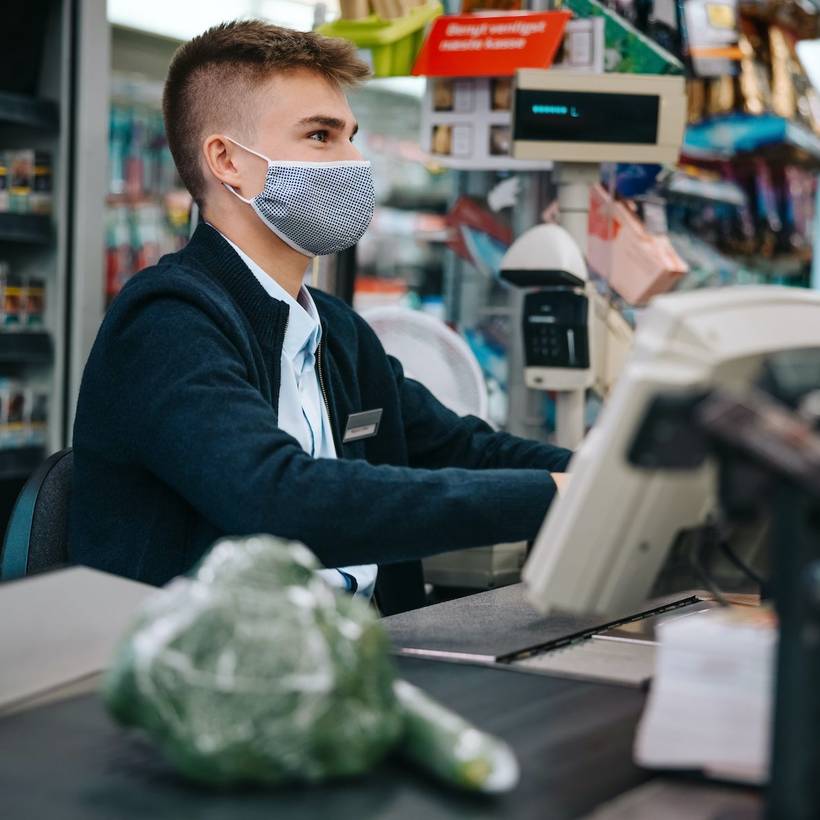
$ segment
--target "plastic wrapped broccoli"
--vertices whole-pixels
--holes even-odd
[[[315,573],[319,563],[304,546],[265,536],[217,542],[190,577],[176,579],[150,599],[119,647],[105,682],[104,697],[113,716],[125,725],[142,727],[160,746],[173,764],[188,777],[215,786],[249,783],[275,784],[355,775],[368,771],[393,748],[451,784],[479,791],[496,792],[511,789],[519,779],[515,757],[505,744],[479,731],[404,681],[395,681],[387,637],[370,607],[362,600],[333,590]]]

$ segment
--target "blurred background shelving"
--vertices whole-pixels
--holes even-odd
[[[33,0],[4,8],[0,39],[0,520],[4,523],[22,483],[48,453],[67,444],[81,370],[102,314],[102,295],[84,272],[98,268],[101,260],[102,205],[97,186],[105,160],[103,95],[99,89],[107,87],[108,42],[105,0]]]

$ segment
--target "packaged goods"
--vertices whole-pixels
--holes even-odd
[[[28,213],[30,208],[30,198],[34,183],[34,150],[29,150],[7,151],[9,184],[9,210],[18,213]]]
[[[394,749],[448,783],[476,791],[506,791],[517,783],[516,760],[506,745],[476,729],[405,683],[395,681],[387,637],[372,609],[363,600],[332,589],[316,572],[320,565],[304,546],[265,536],[218,542],[189,577],[178,578],[150,599],[121,644],[105,683],[105,698],[112,715],[121,723],[144,728],[174,765],[188,777],[212,788],[244,783],[276,784],[293,781],[314,782],[329,778],[364,774]]]
[[[7,212],[10,206],[9,195],[9,180],[8,151],[0,151],[0,213]]]
[[[45,311],[45,281],[38,278],[29,278],[24,284],[22,297],[23,305],[21,318],[28,327],[39,328],[43,326]]]
[[[2,320],[4,329],[19,328],[23,322],[24,310],[23,294],[24,290],[22,277],[15,274],[8,274],[4,282],[2,305]]]
[[[52,210],[53,176],[51,156],[48,152],[36,151],[34,157],[32,187],[29,199],[29,206],[28,210],[32,213],[43,214],[50,214]]]

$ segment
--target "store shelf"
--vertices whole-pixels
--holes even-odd
[[[742,188],[734,182],[718,179],[702,179],[679,172],[674,172],[662,186],[663,191],[668,197],[720,203],[742,208],[748,204],[747,197]]]
[[[758,257],[738,257],[739,262],[746,271],[763,276],[786,279],[805,276],[811,264],[811,255],[807,254],[803,256],[795,255],[776,256],[770,259],[762,259]]]
[[[31,475],[45,459],[45,449],[41,446],[32,446],[0,450],[0,480],[24,479]]]
[[[0,91],[0,123],[20,125],[47,131],[56,132],[59,127],[59,120],[58,107],[54,102],[3,91]]]
[[[15,331],[0,332],[0,364],[20,363],[27,364],[47,364],[53,362],[53,346],[51,337],[47,332]]]
[[[51,216],[46,215],[9,213],[0,213],[0,242],[15,242],[33,244],[50,244],[53,239],[53,228]]]
[[[687,127],[682,153],[685,159],[695,162],[719,162],[731,159],[740,159],[752,156],[767,158],[771,160],[820,166],[820,138],[805,126],[790,120],[773,115],[752,116],[746,115],[732,115]]]
[[[383,207],[393,208],[401,210],[422,211],[438,214],[443,214],[447,212],[449,203],[449,193],[434,190],[426,191],[414,189],[394,187],[390,192],[385,202],[381,203]]]

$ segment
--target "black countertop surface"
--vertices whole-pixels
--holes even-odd
[[[385,618],[382,621],[397,651],[420,650],[430,653],[452,653],[487,662],[585,633],[602,630],[610,624],[639,617],[635,612],[604,615],[581,615],[553,612],[546,616],[539,613],[525,600],[523,585],[517,584],[464,597]],[[684,592],[646,604],[646,611],[696,600],[696,592]]]
[[[498,667],[457,664],[412,658],[397,658],[399,673],[478,725],[510,742],[522,767],[522,781],[514,792],[497,798],[478,798],[447,789],[400,763],[388,760],[368,777],[324,786],[229,792],[213,792],[187,784],[173,772],[153,746],[137,734],[117,727],[107,716],[97,695],[86,695],[0,719],[0,815],[17,820],[52,818],[112,819],[145,818],[206,818],[210,820],[253,818],[405,818],[409,820],[435,820],[439,818],[576,818],[649,778],[632,764],[631,746],[645,695],[639,689],[564,680]]]

